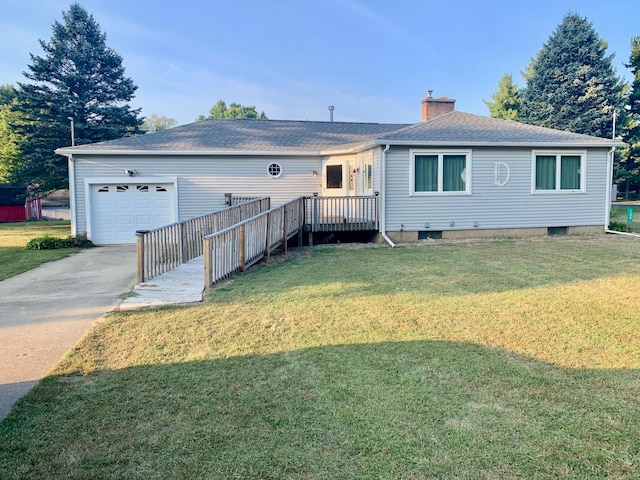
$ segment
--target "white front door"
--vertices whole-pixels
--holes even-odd
[[[96,245],[135,243],[135,231],[140,230],[150,230],[175,222],[175,217],[173,195],[173,184],[159,183],[140,183],[126,184],[91,184],[91,219],[90,238]]]

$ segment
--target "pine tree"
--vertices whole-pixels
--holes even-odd
[[[619,160],[616,165],[616,178],[626,198],[629,199],[629,191],[640,191],[640,36],[632,37],[631,44],[631,53],[629,62],[626,66],[630,68],[633,75],[633,80],[628,98],[628,124],[623,136],[624,141],[627,143],[627,147],[620,151]]]
[[[505,73],[498,84],[498,91],[491,95],[493,102],[483,100],[489,109],[491,117],[516,121],[519,121],[519,111],[521,107],[521,100],[517,85],[513,83],[512,75]]]
[[[524,75],[527,83],[522,95],[522,108],[520,112],[520,120],[526,123],[608,138],[612,137],[612,126],[613,112],[616,111],[620,117],[623,113],[624,99],[623,95],[624,85],[616,75],[612,63],[613,55],[606,56],[607,43],[601,39],[588,20],[571,12],[564,19],[532,61]]]
[[[31,83],[19,83],[17,111],[21,112],[23,121],[15,125],[17,132],[27,137],[20,147],[21,165],[11,173],[13,180],[23,183],[34,183],[47,190],[68,187],[67,158],[54,154],[56,148],[71,145],[70,118],[74,120],[76,145],[108,140],[141,133],[140,127],[142,120],[138,117],[140,110],[134,110],[126,103],[132,99],[137,88],[131,79],[125,76],[121,56],[106,46],[106,34],[102,33],[99,25],[91,15],[75,2],[62,14],[63,22],[54,21],[50,42],[39,41],[45,57],[31,54],[31,63],[24,75]]]

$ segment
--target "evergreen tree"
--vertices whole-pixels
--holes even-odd
[[[68,10],[62,13],[64,23],[54,22],[50,42],[39,41],[45,57],[31,55],[31,64],[23,75],[32,83],[19,83],[17,111],[22,112],[23,120],[15,125],[17,132],[25,136],[20,148],[20,167],[10,173],[13,179],[22,183],[34,183],[48,190],[68,187],[67,159],[54,153],[55,148],[71,145],[70,118],[74,120],[76,145],[108,140],[141,133],[140,126],[143,122],[138,116],[140,110],[134,110],[126,103],[132,99],[137,88],[131,79],[125,76],[121,56],[106,46],[106,37],[93,17],[77,3],[72,3]]]
[[[628,98],[628,124],[623,136],[624,141],[627,142],[627,148],[620,151],[619,160],[616,165],[616,178],[619,184],[620,189],[628,200],[630,191],[640,191],[640,36],[632,37],[631,44],[631,53],[629,62],[626,66],[630,68],[633,75],[633,80]]]
[[[613,55],[606,56],[607,43],[601,39],[589,21],[577,14],[572,13],[567,15],[532,61],[524,75],[527,83],[522,95],[522,107],[519,118],[526,123],[608,138],[612,137],[612,126],[613,112],[618,112],[619,118],[623,113],[624,99],[623,95],[624,85],[616,75],[612,63]]]
[[[494,102],[482,101],[488,106],[491,118],[497,118],[516,121],[519,121],[519,111],[521,107],[521,100],[517,85],[513,83],[512,75],[505,73],[498,84],[498,91],[490,95]]]

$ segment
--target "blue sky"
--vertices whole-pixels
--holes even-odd
[[[335,121],[410,123],[420,121],[421,100],[429,88],[437,95],[457,99],[456,110],[488,116],[483,99],[489,100],[504,72],[513,74],[517,84],[524,85],[519,72],[525,68],[569,11],[589,18],[599,35],[609,43],[608,53],[615,53],[614,65],[619,75],[630,81],[630,73],[623,65],[629,60],[631,36],[640,35],[640,5],[637,0],[546,0],[532,1],[510,0],[395,0],[279,0],[181,0],[86,0],[78,2],[93,14],[107,36],[107,44],[122,56],[127,73],[139,87],[132,106],[142,108],[143,115],[157,114],[175,118],[181,124],[192,122],[198,114],[205,114],[218,99],[254,105],[273,119],[328,120],[328,105],[335,105]],[[59,20],[71,1],[51,0],[3,0],[0,21],[0,84],[24,81],[22,74],[30,61],[28,53],[41,54],[38,39],[50,40],[52,21]]]

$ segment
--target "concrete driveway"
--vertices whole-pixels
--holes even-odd
[[[35,269],[0,282],[0,420],[6,417],[14,403],[35,385],[85,333],[92,324],[121,303],[120,295],[131,291],[136,277],[136,261],[135,244],[87,249],[64,259],[42,265]]]

